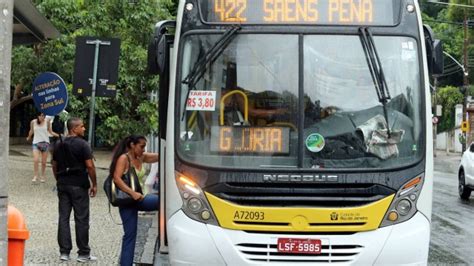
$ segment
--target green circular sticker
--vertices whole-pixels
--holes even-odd
[[[306,139],[305,143],[308,150],[314,153],[319,152],[323,149],[325,145],[325,141],[323,136],[321,134],[317,133],[312,133],[314,134],[310,134]]]

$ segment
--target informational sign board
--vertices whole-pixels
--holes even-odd
[[[76,38],[76,49],[73,84],[73,94],[81,96],[92,96],[92,84],[94,67],[95,49],[95,45],[91,44],[87,44],[87,42],[97,40],[110,42],[110,45],[100,45],[99,50],[97,75],[96,90],[95,96],[100,97],[115,97],[118,78],[118,73],[120,49],[120,39],[116,38],[109,38],[87,37],[82,36]]]
[[[68,101],[68,95],[66,85],[62,78],[55,73],[51,72],[46,72],[37,76],[33,84],[32,93],[33,99],[35,106],[39,111],[44,113],[45,115],[54,116],[58,114],[64,110],[67,105]]]
[[[442,105],[436,105],[436,116],[438,116],[438,117],[442,116]]]
[[[469,130],[469,125],[468,121],[463,121],[461,124],[461,131],[466,132],[470,131]]]

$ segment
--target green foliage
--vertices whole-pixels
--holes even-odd
[[[420,5],[423,11],[423,15],[433,18],[437,17],[438,13],[442,10],[443,10],[445,6],[443,5],[438,5],[430,3],[429,0],[422,0],[421,2],[420,0]]]
[[[147,46],[153,31],[154,25],[159,21],[165,19],[171,19],[176,12],[176,0],[121,1],[117,0],[112,1],[86,0],[77,1],[61,0],[34,0],[41,13],[47,17],[61,33],[60,38],[32,46],[17,46],[13,48],[12,69],[12,85],[22,85],[25,94],[30,94],[32,81],[39,73],[49,71],[58,73],[68,85],[69,99],[67,110],[70,116],[79,116],[87,122],[89,113],[90,103],[89,97],[79,97],[72,94],[73,71],[75,54],[75,37],[82,36],[113,37],[121,39],[121,49],[119,65],[119,80],[117,86],[117,96],[113,98],[96,98],[96,116],[97,126],[95,135],[104,143],[112,145],[126,135],[131,133],[142,134],[155,133],[158,128],[157,104],[149,100],[148,93],[158,89],[158,78],[147,76],[146,72],[147,54]]]
[[[437,97],[437,104],[441,104],[443,107],[443,111],[439,126],[438,127],[438,131],[441,132],[449,130],[454,128],[455,120],[455,116],[454,111],[457,104],[463,104],[463,96],[460,91],[458,87],[448,86],[438,89],[436,97]]]
[[[443,40],[443,49],[463,65],[463,56],[464,40],[465,36],[463,24],[465,16],[470,21],[474,16],[474,9],[451,5],[445,5],[432,3],[428,0],[422,0],[423,17],[424,23],[429,24],[435,32],[436,38]],[[456,104],[463,104],[463,96],[459,89],[464,84],[463,73],[458,65],[445,55],[444,60],[446,73],[438,78],[440,88],[437,92],[437,104],[443,105],[443,112],[438,129],[440,132],[453,129],[455,120],[454,113]],[[469,39],[467,48],[468,59],[474,57],[474,47]],[[466,1],[441,1],[447,3],[454,3],[468,5],[474,5],[474,0],[468,0]],[[474,32],[472,28],[467,28],[467,37],[471,39],[473,38],[468,36],[474,36]],[[470,73],[472,70],[472,59],[470,59],[467,67]],[[471,85],[467,95],[474,95],[474,90]],[[472,75],[468,75],[470,85],[474,80]]]
[[[434,31],[437,38],[442,40],[444,51],[448,53],[455,58],[463,65],[463,51],[465,34],[463,26],[464,16],[470,21],[474,16],[474,9],[451,5],[446,5],[436,4],[427,0],[422,0],[423,13],[423,22],[431,26]],[[463,84],[463,74],[460,68],[452,60],[445,56],[445,68],[447,72],[439,78],[440,85],[443,86],[452,85],[459,86]],[[474,45],[469,43],[467,48],[468,52],[468,58],[472,58],[474,55]],[[466,5],[470,5],[474,4],[474,1],[469,1],[457,2],[451,1],[451,3],[457,3]],[[472,39],[474,32],[471,26],[467,31],[467,36]],[[469,75],[470,83],[474,81],[472,77],[474,75]],[[468,69],[472,68],[473,64],[468,64]]]

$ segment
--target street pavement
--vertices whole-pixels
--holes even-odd
[[[55,182],[50,165],[47,165],[46,174],[47,179],[45,183],[38,182],[34,184],[30,181],[33,176],[33,164],[30,145],[10,145],[8,168],[9,204],[13,205],[23,213],[30,236],[25,245],[24,265],[83,265],[83,263],[76,263],[77,249],[75,242],[74,222],[73,214],[71,214],[71,230],[73,242],[73,249],[71,253],[71,261],[63,264],[59,259],[59,250],[57,242],[58,204]],[[103,181],[107,176],[111,153],[110,151],[95,150],[94,153],[98,179],[98,195],[90,200],[90,241],[91,253],[99,259],[90,265],[117,265],[118,263],[123,232],[122,226],[115,223],[121,223],[117,208],[111,207],[109,215],[109,205],[102,188]],[[141,264],[152,264],[157,234],[157,213],[141,213],[139,217],[137,242],[134,261]]]
[[[446,151],[445,151],[440,150],[436,151],[436,157],[434,157],[434,170],[442,172],[449,173],[457,174],[461,158],[461,153],[446,153]]]

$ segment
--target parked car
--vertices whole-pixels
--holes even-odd
[[[458,177],[459,183],[458,187],[459,195],[461,198],[466,200],[470,198],[471,192],[474,188],[474,142],[469,145],[467,150],[463,153],[458,173]]]

